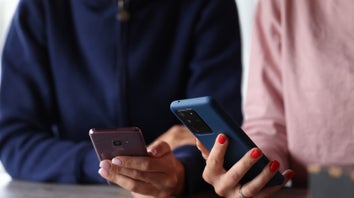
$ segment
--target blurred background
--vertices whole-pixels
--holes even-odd
[[[248,71],[247,67],[249,62],[249,46],[250,38],[251,34],[250,34],[252,27],[252,23],[254,8],[257,0],[236,0],[238,8],[242,33],[243,61],[244,68],[243,87],[243,95],[246,95],[245,90],[247,79]],[[19,0],[0,0],[0,59],[2,54],[4,41],[6,37],[9,25]],[[5,172],[0,161],[0,183],[7,182],[10,178]],[[0,75],[1,73],[1,61],[0,63]]]
[[[15,11],[18,1],[19,0],[0,0],[0,59],[2,54],[4,40],[6,36],[8,28],[10,22],[14,11]],[[5,172],[0,161],[0,183],[6,182],[10,180],[10,178]],[[0,63],[0,75],[1,73],[1,61]]]
[[[18,1],[19,0],[0,0],[0,55],[2,55],[3,45],[4,40],[6,36],[7,30],[12,17],[14,11],[17,5]],[[1,61],[0,63],[0,68],[1,66]],[[1,69],[0,71],[1,73]]]

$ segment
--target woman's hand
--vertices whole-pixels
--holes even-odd
[[[283,171],[284,181],[281,185],[265,187],[268,182],[276,173],[280,165],[278,161],[270,161],[260,174],[250,181],[242,185],[239,183],[241,179],[252,166],[260,159],[263,154],[259,148],[253,148],[249,151],[236,163],[227,171],[223,168],[224,157],[228,144],[227,136],[223,134],[219,134],[213,148],[210,152],[197,140],[196,141],[197,146],[206,161],[206,165],[203,174],[204,180],[213,186],[216,192],[219,196],[233,198],[246,198],[250,197],[257,198],[261,198],[272,197],[272,195],[283,187],[294,175],[294,171],[290,170]]]
[[[100,163],[100,168],[99,173],[102,177],[132,192],[134,197],[150,197],[148,196],[165,198],[180,194],[183,190],[184,186],[184,167],[175,157],[170,147],[166,142],[161,141],[157,141],[148,147],[149,157],[118,156],[111,161],[109,160],[105,160]]]

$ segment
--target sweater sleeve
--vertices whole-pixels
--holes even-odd
[[[98,168],[98,162],[88,138],[87,141],[79,141],[65,139],[61,138],[56,122],[58,110],[53,107],[55,102],[48,73],[49,65],[45,44],[46,40],[45,33],[43,10],[37,1],[20,1],[12,22],[8,35],[4,50],[2,62],[2,71],[4,75],[2,77],[0,99],[1,110],[0,115],[0,140],[1,160],[7,172],[15,179],[22,179],[34,181],[41,181],[65,183],[104,183],[104,181],[97,172]]]
[[[244,119],[243,128],[246,132],[265,153],[269,158],[278,160],[281,164],[281,169],[288,168],[287,155],[287,147],[286,124],[283,99],[282,69],[281,60],[282,48],[281,43],[282,39],[281,30],[281,14],[279,1],[259,1],[256,8],[251,47],[249,75],[247,89],[247,94],[244,105],[245,121]]]
[[[205,167],[205,161],[202,157],[199,150],[194,146],[189,146],[188,145],[184,146],[178,147],[173,151],[176,157],[183,165],[185,169],[185,189],[183,194],[185,195],[192,194],[201,190],[205,190],[207,189],[212,190],[212,186],[203,181],[202,180],[201,182],[202,178],[197,176],[201,176],[203,172],[203,168]]]

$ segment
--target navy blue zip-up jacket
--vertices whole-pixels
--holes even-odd
[[[127,21],[117,21],[118,6],[116,1],[108,0],[22,0],[19,4],[9,31],[3,54],[0,101],[0,141],[1,161],[8,172],[13,178],[27,180],[66,183],[101,183],[105,182],[98,174],[98,160],[88,136],[89,128],[112,128],[130,126],[137,126],[141,128],[148,144],[172,126],[180,123],[169,110],[170,102],[177,99],[209,95],[217,99],[233,118],[238,122],[242,122],[241,101],[241,48],[237,10],[234,0],[135,0],[125,1],[125,8],[130,15]],[[183,146],[174,150],[176,157],[185,165],[187,192],[199,190],[204,183],[201,177],[205,162],[197,149],[193,146]]]

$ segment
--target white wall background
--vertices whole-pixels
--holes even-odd
[[[11,19],[16,6],[18,2],[18,0],[0,0],[0,46],[2,46],[2,43],[7,31],[9,23]]]
[[[254,9],[257,2],[257,0],[236,0],[236,1],[238,8],[240,18],[242,43],[243,61],[243,69],[244,67],[243,76],[243,80],[242,93],[244,98],[245,98],[246,92],[246,88],[248,76],[249,55],[250,49],[250,43],[252,27],[253,23],[252,24],[253,19]]]
[[[9,24],[11,20],[12,16],[18,2],[18,0],[0,0],[0,61],[3,49],[3,43],[7,33]],[[1,60],[0,62],[0,76],[1,74]]]

